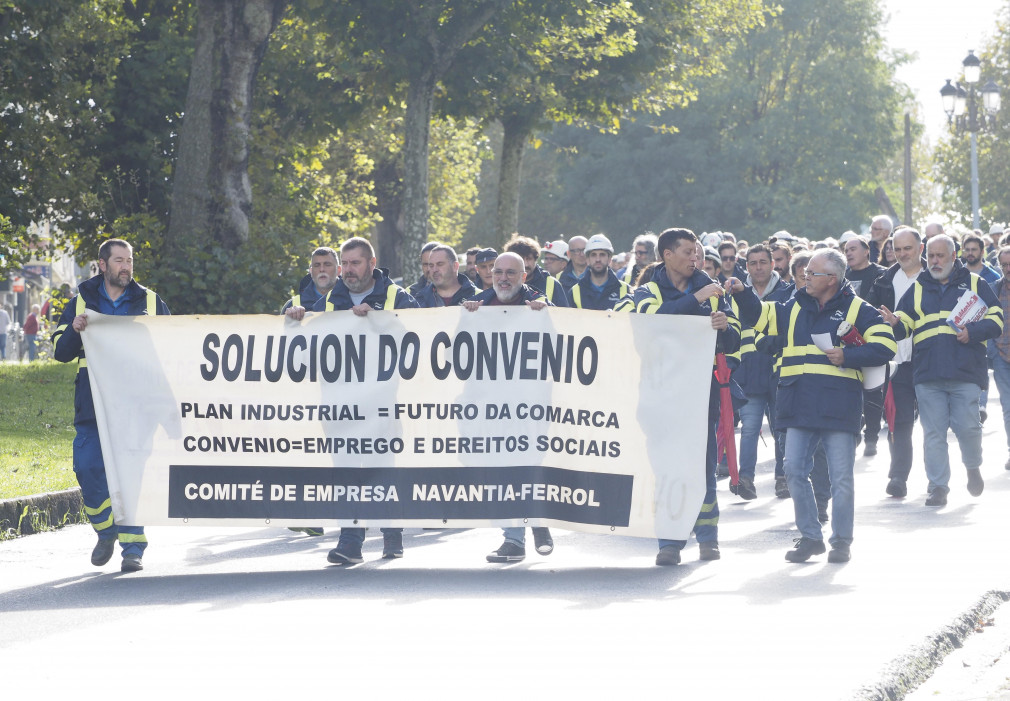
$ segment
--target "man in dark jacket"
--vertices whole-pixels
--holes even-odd
[[[506,244],[504,250],[519,255],[524,262],[525,276],[524,284],[545,295],[552,305],[558,307],[567,307],[571,306],[562,283],[556,278],[548,274],[546,270],[537,264],[540,254],[540,245],[535,239],[515,234]]]
[[[131,572],[143,569],[142,557],[147,545],[143,527],[117,525],[113,514],[81,335],[88,325],[88,311],[111,315],[170,315],[168,307],[154,292],[139,285],[132,277],[133,267],[132,247],[123,239],[109,239],[100,246],[98,264],[101,273],[80,284],[77,295],[66,304],[53,337],[54,357],[61,362],[78,361],[79,368],[75,384],[75,428],[77,433],[73,446],[73,464],[75,475],[80,485],[85,511],[99,538],[91,556],[92,565],[103,566],[112,558],[117,537],[123,553],[121,571]]]
[[[459,263],[453,249],[447,245],[439,244],[429,252],[429,275],[431,283],[421,289],[415,297],[419,305],[424,308],[458,306],[475,295],[477,290],[469,279],[459,271]]]
[[[654,269],[651,280],[637,288],[634,296],[636,312],[648,314],[672,314],[709,316],[713,328],[718,331],[717,347],[720,352],[735,353],[740,347],[740,322],[735,318],[725,297],[723,287],[702,272],[697,237],[689,229],[673,228],[659,234],[657,246],[661,263]],[[719,509],[716,492],[716,428],[719,418],[719,387],[713,376],[710,393],[705,469],[706,491],[701,509],[695,524],[694,533],[699,545],[699,559],[714,560],[721,558],[718,542]],[[656,565],[670,566],[679,564],[686,541],[660,539]],[[737,284],[743,293],[743,285],[734,278],[731,282]],[[712,309],[712,297],[717,298],[716,309]]]
[[[993,365],[993,376],[998,389],[1003,414],[1008,450],[1010,450],[1010,334],[1004,334],[989,343],[989,356]],[[1010,257],[1010,247],[1004,246],[997,251],[997,262],[1001,269],[1003,276],[995,286],[994,293],[998,299],[1005,318],[1010,311]],[[1010,458],[1005,464],[1005,469],[1010,470]]]
[[[613,247],[609,239],[604,234],[596,234],[589,239],[586,246],[586,252],[588,264],[587,273],[568,291],[573,306],[581,309],[604,310],[617,309],[621,311],[630,311],[634,305],[631,295],[631,286],[617,277],[609,266],[613,255]]]
[[[913,286],[898,303],[897,314],[884,314],[886,321],[893,325],[898,339],[911,335],[913,342],[913,379],[924,435],[924,464],[929,482],[926,506],[945,506],[949,490],[950,469],[947,441],[948,429],[954,429],[968,477],[967,487],[971,496],[979,496],[985,487],[980,468],[982,463],[981,426],[978,408],[979,393],[989,385],[985,341],[1002,335],[1003,315],[998,299],[985,281],[967,270],[955,256],[955,243],[949,236],[943,234],[930,238],[927,245],[927,271],[920,274]],[[965,322],[953,317],[952,312],[961,307],[962,300],[973,297],[978,301],[983,315],[978,320]]]
[[[831,551],[828,562],[841,563],[849,561],[854,519],[854,459],[862,409],[862,368],[880,366],[892,359],[896,347],[893,334],[878,311],[855,295],[845,281],[845,259],[834,249],[820,249],[812,255],[805,271],[806,284],[788,303],[764,303],[765,313],[755,325],[755,330],[784,338],[784,347],[776,404],[776,419],[780,428],[786,429],[785,472],[793,502],[797,528],[801,535],[795,548],[785,554],[789,562],[801,562],[826,551],[814,495],[809,478],[818,441],[825,448],[831,484]],[[843,321],[859,331],[866,344],[841,346],[838,330]]]
[[[889,388],[895,409],[892,431],[892,439],[889,443],[890,457],[889,481],[886,488],[887,495],[901,498],[907,495],[907,480],[911,470],[913,458],[912,435],[916,411],[915,391],[912,379],[912,338],[906,338],[897,342],[895,361],[897,365],[889,380]],[[897,261],[875,281],[868,294],[867,301],[885,314],[896,309],[897,303],[926,267],[926,263],[922,256],[923,246],[920,233],[914,229],[906,227],[896,230],[893,239],[893,248]]]

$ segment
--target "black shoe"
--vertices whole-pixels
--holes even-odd
[[[655,564],[658,566],[672,566],[679,565],[681,561],[681,548],[673,545],[669,545],[661,548],[657,554]]]
[[[346,543],[341,543],[338,541],[337,547],[329,551],[327,558],[328,562],[340,565],[346,565],[359,564],[363,562],[360,545],[350,545]]]
[[[891,478],[888,483],[885,490],[888,495],[894,497],[903,497],[907,496],[907,487],[905,481],[895,478]]]
[[[299,532],[304,533],[310,536],[320,536],[324,535],[324,531],[322,527],[288,527],[288,530],[294,532]]]
[[[712,541],[710,542],[703,542],[699,543],[699,559],[703,561],[719,560],[721,557],[721,553],[717,542]]]
[[[851,555],[850,546],[847,544],[839,543],[832,546],[827,558],[829,563],[844,563],[850,561]]]
[[[877,455],[877,442],[867,442],[865,443],[863,455],[866,457],[871,457]]]
[[[717,478],[724,478],[729,477],[730,473],[729,474],[728,464],[724,462],[720,462],[717,466]]]
[[[745,500],[754,500],[757,496],[756,490],[752,478],[740,475],[736,493],[739,497]]]
[[[141,571],[143,568],[142,560],[141,556],[132,554],[128,555],[124,555],[122,560],[121,569],[122,572],[132,572]]]
[[[397,530],[382,533],[384,542],[382,555],[382,559],[394,559],[403,557],[402,536],[402,531]]]
[[[103,566],[109,562],[115,550],[116,538],[99,538],[91,554],[91,563],[95,566]]]
[[[828,511],[828,504],[818,504],[817,508],[818,510],[818,519],[821,524],[826,524],[829,522],[830,518]]]
[[[553,553],[554,545],[549,529],[545,527],[535,527],[531,529],[532,531],[536,552],[544,557]]]
[[[775,494],[777,498],[784,499],[792,497],[788,488],[786,477],[775,477]]]
[[[811,556],[824,553],[826,549],[823,541],[802,537],[794,540],[796,544],[792,550],[788,551],[785,555],[785,559],[790,562],[798,563],[807,561]]]
[[[930,493],[925,503],[926,506],[945,506],[947,503],[947,491],[942,488],[938,488]]]
[[[525,550],[524,546],[519,546],[506,540],[498,549],[490,554],[486,558],[487,562],[492,563],[508,563],[521,562],[525,557]]]
[[[967,488],[970,495],[974,497],[978,497],[983,493],[984,487],[984,482],[979,469],[968,469],[968,479]]]

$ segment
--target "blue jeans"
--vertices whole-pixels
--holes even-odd
[[[810,473],[813,466],[813,455],[818,443],[822,444],[826,455],[830,480],[832,536],[829,540],[830,544],[851,544],[853,537],[854,509],[854,480],[853,471],[858,434],[825,429],[807,429],[789,427],[787,431],[785,459],[785,471],[789,489],[793,500],[796,525],[802,536],[814,540],[823,540],[821,526],[818,520],[817,505],[810,479]]]
[[[364,543],[366,528],[351,528],[341,528],[338,543],[338,547],[342,544],[350,544],[360,549]],[[402,532],[402,528],[383,528],[379,530],[384,534],[387,532]]]
[[[958,441],[963,464],[969,469],[978,469],[982,462],[981,439],[982,435],[978,405],[980,387],[974,383],[949,380],[937,380],[914,385],[924,436],[924,459],[929,493],[939,489],[949,492],[950,468],[947,441],[948,428],[952,429]]]
[[[754,480],[757,458],[757,449],[761,428],[766,414],[772,414],[774,410],[774,404],[771,396],[767,394],[747,394],[747,403],[739,410],[741,422],[739,466],[739,474]],[[773,422],[769,418],[770,433],[774,436]]]
[[[1007,445],[1010,450],[1010,364],[1006,361],[998,354],[992,359],[993,365],[993,375],[997,388],[1002,408],[1005,431],[1007,438]]]
[[[29,362],[33,362],[35,360],[37,352],[37,335],[31,334],[25,334],[25,340],[27,347],[28,356]]]

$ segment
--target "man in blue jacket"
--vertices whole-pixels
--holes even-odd
[[[657,245],[661,263],[653,271],[651,280],[636,289],[634,296],[636,312],[648,314],[675,314],[709,316],[713,328],[718,331],[717,348],[719,352],[732,353],[738,350],[740,343],[740,326],[724,296],[723,287],[702,272],[697,237],[689,229],[673,228],[659,234]],[[718,560],[721,556],[718,544],[719,509],[716,494],[716,427],[719,417],[719,387],[713,376],[710,393],[705,469],[706,494],[693,531],[699,545],[699,559],[704,560]],[[679,564],[686,541],[661,539],[655,565],[670,566]],[[742,284],[734,278],[726,282],[743,290]],[[713,309],[710,299],[718,298],[717,308]]]
[[[376,260],[373,247],[368,240],[360,237],[354,237],[344,242],[340,249],[340,277],[330,292],[315,303],[313,311],[344,311],[349,310],[358,316],[366,316],[371,310],[385,310],[418,308],[418,304],[411,295],[391,281],[386,271],[376,267]],[[333,564],[351,565],[363,562],[361,550],[365,535],[365,528],[342,528],[337,547],[329,551],[327,559]],[[403,557],[402,538],[402,528],[382,528],[384,542],[382,559],[390,559]],[[307,310],[302,306],[288,308],[284,314],[296,320],[301,320]]]
[[[93,565],[102,567],[112,558],[117,537],[123,553],[121,571],[131,572],[143,569],[142,557],[147,545],[143,527],[117,525],[113,514],[81,335],[88,325],[88,311],[111,315],[139,315],[170,314],[168,307],[154,292],[139,285],[132,277],[133,265],[132,246],[122,239],[109,239],[100,246],[98,264],[101,273],[80,284],[77,295],[66,304],[57,327],[52,336],[55,358],[63,363],[77,360],[79,369],[75,383],[75,428],[77,433],[73,446],[73,468],[81,488],[85,511],[99,538],[90,558]]]
[[[989,385],[985,343],[987,339],[1000,337],[1003,329],[1003,313],[998,299],[985,281],[967,269],[955,256],[955,243],[949,236],[942,234],[930,238],[927,244],[927,269],[899,301],[896,314],[885,314],[886,321],[894,326],[896,338],[913,337],[913,380],[924,436],[924,463],[929,482],[926,506],[945,506],[949,490],[950,468],[947,443],[948,427],[954,431],[968,475],[967,487],[971,496],[979,496],[985,487],[980,468],[982,462],[980,417],[978,407],[979,393]],[[949,318],[961,299],[974,294],[984,307],[984,316],[977,321],[959,324]]]
[[[523,261],[526,275],[524,284],[543,294],[550,302],[553,307],[567,307],[571,306],[562,283],[537,264],[541,251],[539,243],[532,238],[516,234],[505,244],[504,251],[518,254]]]
[[[763,303],[763,315],[754,326],[756,331],[783,337],[783,354],[776,400],[777,427],[786,429],[785,471],[800,537],[785,557],[789,562],[803,562],[826,551],[810,476],[813,455],[819,440],[825,449],[831,485],[831,550],[827,561],[839,564],[850,560],[854,515],[854,460],[861,420],[863,393],[861,368],[881,366],[893,358],[896,346],[893,333],[876,309],[856,296],[845,281],[846,262],[836,249],[820,249],[812,255],[804,273],[806,284],[787,303]],[[859,331],[866,343],[862,346],[840,344],[839,326],[845,322]]]
[[[569,296],[574,307],[582,309],[603,310],[610,310],[620,307],[619,311],[630,311],[633,306],[632,287],[621,279],[609,268],[614,251],[610,241],[604,234],[598,234],[591,237],[586,244],[587,268],[586,274],[569,290]]]
[[[429,251],[428,275],[431,282],[420,290],[414,298],[422,308],[458,306],[475,295],[477,291],[470,279],[459,271],[459,263],[454,250],[445,244],[438,244]]]

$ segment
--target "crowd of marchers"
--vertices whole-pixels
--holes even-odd
[[[628,313],[706,315],[717,334],[706,435],[706,493],[693,530],[701,560],[719,560],[717,478],[733,473],[729,489],[736,499],[756,500],[757,443],[766,424],[775,448],[774,496],[792,500],[799,535],[785,560],[801,563],[827,551],[829,563],[849,562],[854,528],[854,463],[860,442],[865,456],[875,455],[881,430],[886,429],[891,465],[884,491],[892,498],[906,498],[914,461],[912,430],[917,418],[922,426],[927,506],[946,506],[951,478],[946,432],[952,428],[959,444],[968,494],[977,498],[983,491],[981,436],[990,368],[999,390],[1010,449],[1010,339],[1001,335],[1010,294],[1003,281],[1010,272],[1010,240],[997,225],[988,232],[946,233],[939,223],[928,223],[921,232],[880,215],[871,220],[868,236],[851,232],[815,242],[782,230],[752,245],[728,232],[696,234],[681,227],[635,237],[631,251],[618,253],[605,234],[539,243],[534,237],[514,235],[501,252],[485,246],[459,253],[441,242],[427,242],[420,255],[421,277],[409,287],[398,285],[378,263],[371,243],[363,238],[349,238],[338,250],[322,247],[311,252],[309,270],[281,311],[296,321],[309,312],[349,311],[361,317],[375,310],[460,306],[472,312],[483,306],[522,305],[538,311],[554,306]],[[77,360],[87,373],[80,336],[87,324],[87,310],[118,314],[169,313],[164,301],[132,280],[132,250],[126,241],[108,240],[99,251],[99,274],[84,284],[68,305],[53,338],[57,360]],[[147,541],[142,528],[118,528],[111,510],[86,376],[77,382],[74,463],[88,515],[100,538],[91,556],[95,566],[109,562],[117,537],[124,551],[123,570],[138,570]],[[340,566],[361,563],[364,528],[343,528],[327,560]],[[526,558],[525,528],[509,527],[487,562],[512,564]],[[679,565],[686,540],[659,540],[656,565]],[[383,528],[383,559],[403,557],[402,528]],[[531,528],[536,553],[549,556],[555,546],[549,528]],[[292,529],[320,536],[322,527]],[[822,526],[831,524],[826,544]]]

